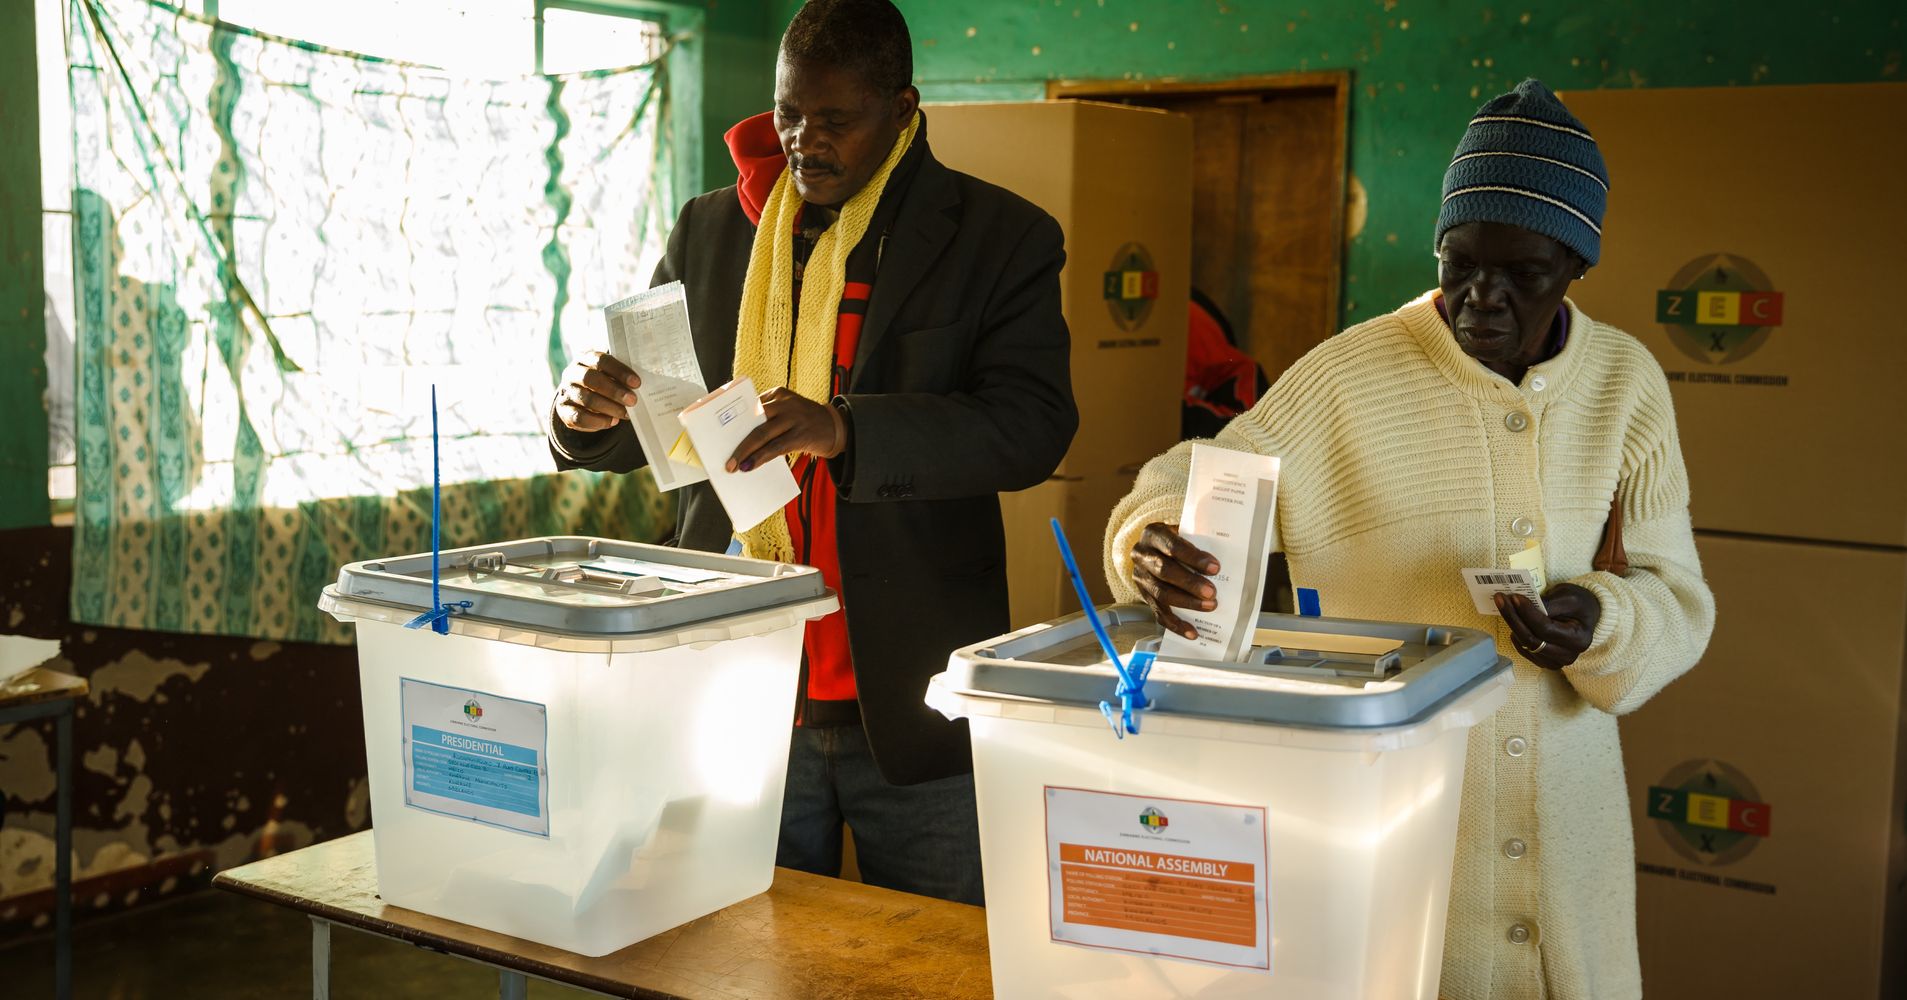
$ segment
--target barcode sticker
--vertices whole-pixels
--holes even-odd
[[[1467,568],[1460,571],[1478,613],[1489,616],[1499,616],[1493,597],[1499,593],[1520,594],[1534,603],[1540,611],[1544,609],[1533,572],[1527,569]]]

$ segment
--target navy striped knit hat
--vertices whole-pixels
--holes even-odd
[[[1433,247],[1439,249],[1446,230],[1470,222],[1494,222],[1516,226],[1549,236],[1567,246],[1591,266],[1599,260],[1601,228],[1609,185],[1608,173],[1594,137],[1542,82],[1528,78],[1513,90],[1484,104],[1470,123],[1444,176],[1442,204]]]

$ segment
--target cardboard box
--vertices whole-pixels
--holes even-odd
[[[1907,333],[1896,291],[1907,264],[1907,185],[1901,184],[1907,144],[1907,85],[1870,85],[1573,91],[1563,98],[1596,136],[1612,176],[1601,263],[1571,293],[1587,314],[1643,339],[1669,374],[1693,490],[1693,515],[1699,529],[1899,546],[1907,543],[1907,391]]]
[[[1102,477],[1167,450],[1178,441],[1190,286],[1193,130],[1190,118],[1158,110],[1082,102],[1063,101],[1014,104],[951,104],[927,106],[928,134],[935,155],[946,165],[1011,190],[1053,214],[1064,232],[1068,262],[1062,275],[1063,308],[1072,336],[1072,381],[1082,423],[1058,477]]]
[[[1000,495],[1008,549],[1009,596],[1012,628],[1017,629],[1063,617],[1079,610],[1079,602],[1060,558],[1048,519],[1059,517],[1095,604],[1110,602],[1111,592],[1105,581],[1101,548],[1111,509],[1131,491],[1137,465],[1103,476],[1051,479],[1032,490]]]
[[[1639,930],[1645,991],[1649,997],[1836,1000],[1907,996],[1907,751],[1900,725],[1907,616],[1907,553],[1867,548],[1703,535],[1698,546],[1719,608],[1717,631],[1701,664],[1620,724],[1637,841]]]

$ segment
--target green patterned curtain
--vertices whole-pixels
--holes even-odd
[[[106,626],[342,642],[349,632],[314,609],[319,591],[344,562],[429,549],[430,386],[438,387],[443,444],[445,546],[580,532],[649,541],[672,518],[649,478],[554,473],[542,437],[554,375],[576,347],[600,340],[600,307],[644,285],[665,238],[671,170],[662,63],[572,76],[483,81],[261,35],[144,0],[73,0],[67,50],[73,107],[78,478],[73,599],[75,620]]]

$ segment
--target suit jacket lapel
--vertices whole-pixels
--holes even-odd
[[[930,270],[958,231],[954,210],[960,201],[953,173],[927,152],[902,204],[879,260],[865,324],[857,350],[850,388],[858,387],[867,369],[865,363],[887,333],[902,303]]]

